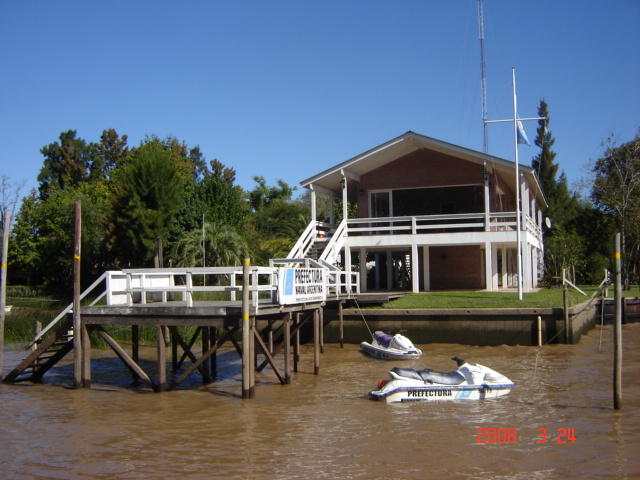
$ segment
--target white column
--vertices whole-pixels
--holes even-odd
[[[344,174],[341,181],[342,189],[343,214],[343,219],[347,219],[348,217],[348,208],[347,187],[347,178]]]
[[[499,279],[500,273],[498,270],[498,247],[492,244],[492,264],[491,268],[492,272],[492,291],[498,291],[499,285]]]
[[[310,186],[311,190],[310,200],[311,204],[311,221],[313,225],[314,232],[313,233],[313,234],[314,239],[317,235],[316,231],[317,227],[317,215],[316,202],[317,198],[316,193],[313,188],[313,185]]]
[[[352,287],[351,280],[351,251],[350,247],[345,245],[344,250],[344,270],[347,274],[346,281],[347,292],[351,292],[351,285]]]
[[[429,253],[430,249],[429,246],[423,246],[423,285],[424,291],[431,291],[430,284],[430,276]]]
[[[508,255],[508,250],[506,247],[502,246],[501,248],[502,252],[502,284],[503,288],[507,288],[508,286],[508,277],[507,268],[509,260]]]
[[[484,194],[485,216],[485,231],[490,231],[490,219],[489,215],[490,211],[490,195],[489,176],[489,172],[486,166],[484,168]]]
[[[485,242],[485,287],[487,291],[493,291],[492,272],[493,261],[492,260],[492,247],[490,242]]]
[[[419,293],[420,289],[419,288],[419,279],[420,275],[419,270],[419,257],[418,252],[419,252],[417,244],[413,243],[412,246],[411,256],[412,280],[412,289],[413,293]]]
[[[366,255],[366,248],[362,247],[360,250],[360,290],[363,294],[367,292],[367,278]]]
[[[334,200],[333,191],[332,191],[329,197],[329,212],[330,224],[333,225],[335,224],[334,215],[334,204],[333,206]]]
[[[527,292],[531,291],[532,278],[531,273],[531,244],[525,239],[523,242],[522,247],[523,277],[523,291]]]

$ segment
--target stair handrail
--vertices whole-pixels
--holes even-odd
[[[347,233],[347,219],[343,219],[337,228],[321,255],[319,260],[326,261],[330,263],[329,259],[330,255],[334,260],[344,244],[344,239]]]
[[[73,309],[73,301],[57,316],[44,328],[37,334],[34,338],[25,348],[25,351],[29,349],[52,328],[62,318]],[[80,300],[84,299],[91,292],[108,276],[110,272],[108,271],[102,274],[97,280],[80,295]],[[106,295],[106,290],[90,304],[93,305]]]
[[[287,258],[293,258],[304,257],[307,251],[310,247],[314,240],[316,235],[317,221],[311,221],[302,234],[287,256]]]

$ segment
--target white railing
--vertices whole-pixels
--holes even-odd
[[[390,217],[356,218],[348,219],[348,225],[342,236],[383,235],[440,233],[463,233],[467,231],[515,231],[517,227],[516,212],[493,212],[488,215],[489,224],[486,223],[487,216],[483,213],[443,215],[406,216]],[[541,238],[541,230],[529,215],[522,214],[523,221],[522,226],[523,230],[531,232],[537,238]]]
[[[46,326],[38,333],[30,343],[26,345],[25,349],[28,349],[32,346],[49,331],[57,325],[62,318],[72,311],[73,307],[73,303],[71,303],[57,316]],[[81,301],[108,277],[109,272],[105,272],[88,288],[79,296]],[[103,298],[104,298],[107,292],[105,291],[94,299],[90,305],[94,305]]]
[[[80,296],[80,301],[104,282],[106,289],[89,304],[93,306],[106,297],[106,306],[122,306],[145,305],[152,302],[161,302],[170,306],[172,302],[181,301],[188,307],[194,307],[194,294],[201,292],[227,292],[229,301],[236,301],[236,292],[242,292],[242,267],[207,267],[202,268],[170,268],[128,269],[120,271],[106,271],[88,288]],[[250,267],[251,276],[249,284],[251,301],[255,314],[258,314],[260,300],[268,300],[270,304],[279,304],[279,277],[283,267],[321,268],[325,271],[327,299],[360,293],[358,272],[345,272],[333,269],[311,259],[301,258],[272,260],[269,267],[254,266]],[[50,331],[69,313],[73,311],[73,303],[71,303],[43,329],[34,338],[26,347],[28,349]],[[214,298],[207,301],[224,301],[225,299]],[[272,266],[278,264],[282,267]]]
[[[338,256],[344,245],[347,232],[347,220],[342,220],[319,258],[320,260],[332,265],[336,263]]]
[[[194,306],[194,294],[198,292],[228,292],[228,300],[235,301],[237,292],[242,290],[242,266],[235,267],[223,267],[126,269],[121,271],[110,271],[107,280],[107,305],[121,305],[146,304],[150,302],[161,302],[165,303],[176,301],[176,296],[189,307]],[[253,266],[251,270],[250,288],[252,305],[257,309],[260,298],[267,298],[276,304],[278,291],[277,269],[266,267]]]
[[[305,257],[312,247],[316,239],[320,233],[327,234],[331,231],[331,225],[323,222],[315,221],[311,221],[287,256],[287,258],[298,258]]]

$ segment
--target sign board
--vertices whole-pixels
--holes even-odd
[[[321,268],[279,268],[279,303],[283,305],[317,302],[326,301],[327,295],[325,270]]]

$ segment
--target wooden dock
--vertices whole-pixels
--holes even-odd
[[[270,367],[282,385],[291,383],[291,371],[297,371],[301,331],[305,326],[312,331],[314,350],[314,373],[319,374],[322,345],[323,307],[328,303],[336,303],[341,311],[345,289],[353,286],[341,283],[344,275],[329,275],[325,268],[297,267],[246,267],[247,271],[237,268],[187,269],[142,269],[107,272],[86,291],[80,297],[103,285],[105,289],[90,305],[82,306],[75,312],[73,306],[79,304],[79,298],[50,323],[28,346],[34,348],[26,358],[3,379],[4,384],[24,380],[37,381],[70,352],[74,352],[74,387],[91,388],[91,343],[88,336],[94,332],[102,337],[131,373],[134,379],[142,381],[157,393],[174,389],[192,374],[200,373],[204,384],[211,382],[215,375],[215,355],[222,345],[231,344],[243,360],[243,399],[255,396],[255,373]],[[144,370],[139,361],[139,329],[142,325],[156,328],[157,370],[155,374]],[[112,326],[126,326],[131,328],[131,347],[127,350],[108,333]],[[174,370],[190,362],[179,378],[168,380],[167,369],[169,355]],[[190,338],[183,338],[178,327],[196,327]],[[199,296],[228,296],[228,300],[197,300]],[[277,366],[275,359],[278,354],[284,355],[284,369]],[[203,347],[197,352],[195,346],[198,340]],[[236,300],[236,293],[242,294],[242,300]],[[284,286],[285,276],[291,284]],[[265,359],[258,363],[259,354]]]

